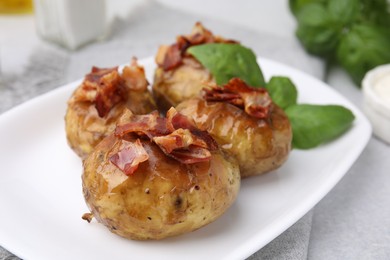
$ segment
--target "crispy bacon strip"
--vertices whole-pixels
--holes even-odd
[[[118,67],[108,68],[100,68],[93,66],[90,73],[85,76],[85,82],[98,84],[101,79],[105,76],[112,73],[117,71]]]
[[[145,91],[149,83],[146,80],[144,68],[137,64],[137,60],[133,58],[130,65],[123,68],[122,76],[118,72],[118,67],[108,68],[103,68],[93,67],[90,73],[86,75],[81,87],[76,91],[74,99],[76,101],[86,101],[94,103],[99,116],[101,117],[105,117],[115,105],[122,101],[126,101],[128,97],[128,90],[139,91]]]
[[[200,22],[197,22],[193,28],[191,34],[187,35],[182,35],[178,36],[175,43],[169,46],[164,45],[159,48],[156,58],[156,63],[166,71],[173,69],[182,64],[182,60],[185,55],[186,57],[186,51],[189,47],[202,44],[211,43],[237,43],[236,41],[223,39],[223,38],[218,36],[214,36],[211,31],[207,30]]]
[[[126,146],[117,153],[113,155],[109,158],[110,161],[127,175],[132,175],[137,169],[140,163],[148,160],[149,156],[144,148],[141,143],[139,139],[137,139],[136,142],[130,142],[123,140]]]
[[[108,68],[103,68],[93,67],[90,73],[86,75],[82,84],[76,91],[73,100],[76,102],[89,102],[94,103],[99,116],[104,117],[108,114],[112,107],[123,100],[127,100],[127,92],[126,87],[123,80],[117,71],[118,67]]]
[[[211,158],[211,154],[209,150],[209,146],[204,139],[202,139],[192,134],[190,130],[180,128],[167,135],[155,137],[152,139],[161,149],[165,154],[183,163],[187,164],[199,162],[203,161],[207,161]]]
[[[157,111],[151,113],[146,115],[133,115],[130,113],[125,114],[121,119],[115,130],[115,135],[123,140],[127,134],[132,134],[141,137],[147,137],[158,146],[166,155],[175,159],[182,163],[187,164],[195,163],[210,160],[211,152],[218,148],[216,141],[205,131],[198,130],[193,123],[187,118],[178,112],[172,107],[167,113],[166,118],[160,117]],[[139,163],[148,160],[139,147],[142,146],[138,138],[135,146],[127,145],[120,151],[109,159],[111,162],[127,174],[132,174],[137,168]],[[129,118],[130,122],[126,123],[122,122]]]
[[[95,106],[97,110],[100,117],[105,117],[116,104],[122,101],[127,99],[127,91],[123,79],[119,75],[117,71],[115,71],[106,75],[99,80],[99,86],[97,90],[97,95],[95,101]]]
[[[188,48],[192,45],[191,44],[189,40],[183,36],[179,36],[176,43],[166,48],[161,49],[166,52],[163,54],[158,54],[163,56],[163,58],[161,66],[162,66],[164,70],[170,70],[176,67],[181,64],[182,60],[182,56],[183,56],[187,48]]]
[[[242,80],[238,78],[232,78],[227,84],[222,87],[215,86],[211,86],[211,88],[203,88],[203,97],[206,101],[219,102],[226,102],[232,104],[245,110],[245,112],[249,115],[257,118],[264,119],[268,118],[272,105],[272,101],[266,89],[262,88],[254,88],[249,86]]]
[[[191,134],[199,139],[204,140],[204,142],[208,144],[208,149],[213,150],[214,150],[218,149],[218,145],[217,143],[211,136],[207,131],[203,131],[197,128],[194,123],[189,120],[189,118],[177,112],[177,110],[173,108],[172,108],[167,111],[167,115],[166,115],[168,123],[168,124],[167,128],[173,130],[183,128],[181,129],[186,129],[190,130]]]
[[[199,147],[195,146],[190,146],[190,148],[188,149],[182,149],[178,148],[172,151],[169,155],[171,157],[184,164],[191,164],[200,162],[209,161],[211,156],[211,155],[210,151],[206,148]]]
[[[126,66],[123,68],[122,75],[121,75],[124,80],[127,87],[129,89],[137,91],[146,91],[147,87],[149,84],[146,78],[145,73],[144,67],[138,65],[137,60],[136,58],[132,58],[132,60],[130,66]]]
[[[99,83],[102,78],[107,75],[113,73],[117,71],[117,67],[109,68],[99,68],[94,66],[93,68],[92,66],[91,72],[85,76],[84,80],[81,85],[76,91],[74,97],[74,101],[79,102],[85,102],[83,101],[94,102],[95,100],[97,95],[97,91],[99,87]]]
[[[166,119],[159,116],[159,114],[156,110],[146,115],[132,115],[129,123],[120,124],[116,127],[115,131],[115,135],[121,138],[125,135],[129,133],[135,133],[139,136],[147,135],[150,138],[161,135],[168,134],[169,132],[166,125]]]

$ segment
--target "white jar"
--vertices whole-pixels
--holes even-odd
[[[36,23],[38,34],[43,38],[52,42],[54,42],[67,48],[73,50],[85,44],[102,37],[105,31],[106,21],[105,0],[34,0],[34,6],[36,19]]]

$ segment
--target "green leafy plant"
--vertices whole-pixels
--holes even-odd
[[[340,35],[341,27],[334,22],[324,6],[316,3],[312,3],[307,5],[306,7],[299,11],[299,16],[297,16],[299,26],[296,33],[298,37],[307,50],[311,53],[318,55],[325,56],[334,51],[336,47],[339,40]]]
[[[291,11],[296,17],[298,24],[296,35],[308,52],[325,58],[329,64],[336,62],[340,64],[350,75],[356,84],[360,86],[361,81],[367,71],[379,65],[383,64],[390,63],[390,9],[387,0],[331,0],[327,1],[321,0],[290,0],[289,2]]]
[[[390,31],[388,30],[368,24],[356,24],[351,28],[349,33],[342,38],[338,46],[336,54],[337,55],[337,59],[340,63],[351,76],[355,82],[361,82],[366,72],[372,68],[380,64],[384,64],[390,62]]]

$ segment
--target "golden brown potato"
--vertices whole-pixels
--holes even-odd
[[[136,114],[145,114],[157,109],[151,94],[147,89],[148,84],[145,76],[143,68],[137,65],[136,60],[133,60],[132,65],[124,67],[122,74],[118,72],[117,67],[108,69],[101,69],[94,67],[90,74],[86,75],[84,81],[74,92],[68,102],[68,107],[65,119],[67,139],[70,146],[81,158],[85,158],[101,140],[114,130],[116,122],[127,107]]]
[[[155,74],[153,88],[153,95],[160,110],[164,111],[173,106],[175,106],[181,102],[190,98],[197,96],[203,87],[204,87],[203,82],[214,82],[212,75],[198,62],[193,58],[187,57],[182,60],[183,63],[178,67],[172,70],[164,71],[164,69],[159,67],[156,69]]]
[[[282,109],[272,103],[268,104],[268,115],[263,118],[259,118],[252,115],[248,114],[246,105],[245,109],[214,97],[215,101],[206,101],[205,96],[195,98],[182,102],[176,107],[177,111],[193,119],[197,127],[210,133],[222,149],[236,157],[240,167],[241,177],[246,177],[261,174],[275,169],[282,165],[287,159],[291,148],[292,130],[288,118]],[[227,88],[237,79],[233,79],[225,88]],[[218,87],[218,91],[224,94],[222,88]],[[251,96],[249,96],[248,100],[253,101]],[[235,93],[226,93],[228,94],[235,95]],[[243,101],[238,99],[238,103]]]
[[[122,137],[118,137],[118,127],[115,134],[110,135],[97,145],[95,149],[84,162],[84,170],[82,178],[84,197],[94,217],[101,223],[108,227],[110,231],[123,237],[137,240],[160,239],[181,234],[195,230],[213,221],[226,211],[229,206],[233,203],[238,193],[240,182],[239,170],[235,160],[223,154],[219,149],[210,151],[208,160],[202,160],[198,162],[184,163],[168,156],[159,145],[161,136],[157,137],[159,141],[152,141],[147,138],[140,136],[138,131],[148,131],[144,124],[151,121],[144,118],[138,121],[143,127],[136,130],[134,125],[123,125],[138,134],[125,133]],[[178,137],[177,133],[185,130],[177,129],[167,137]],[[191,141],[196,144],[196,136],[192,136]],[[134,155],[134,159],[123,159]],[[147,133],[148,137],[153,131]],[[197,152],[195,158],[199,159]],[[189,141],[184,138],[180,140]]]
[[[210,43],[236,43],[231,40],[226,40],[221,37],[213,35],[210,31],[203,27],[201,23],[196,23],[190,35],[182,36],[177,36],[177,42],[169,46],[164,45],[160,47],[156,56],[156,62],[158,66],[155,72],[153,87],[153,95],[160,110],[165,111],[172,106],[175,106],[185,100],[198,95],[205,83],[215,81],[213,77],[208,70],[201,65],[196,59],[185,53],[186,49],[194,45]]]

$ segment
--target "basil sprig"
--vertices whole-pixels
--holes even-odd
[[[213,43],[209,44],[204,44],[190,47],[187,52],[196,58],[203,66],[209,70],[214,77],[218,85],[224,85],[231,79],[237,77],[245,81],[249,85],[257,87],[264,86],[265,84],[264,78],[261,70],[256,60],[256,57],[252,50],[239,44],[223,43]]]
[[[293,137],[292,144],[294,148],[301,149],[309,149],[330,141],[340,136],[350,128],[355,117],[351,111],[343,106],[335,105],[323,105],[301,104],[297,104],[297,97],[298,93],[296,88],[292,81],[287,77],[275,76],[271,78],[266,87],[274,103],[284,109],[290,121],[293,132]]]
[[[260,68],[257,63],[255,54],[249,49],[238,44],[205,44],[191,47],[187,51],[206,68],[207,68],[214,77],[218,85],[224,85],[231,79],[235,77],[241,78],[249,85],[254,87],[265,86],[269,93],[274,103],[284,109],[291,123],[293,131],[293,139],[292,143],[294,148],[303,149],[307,149],[315,147],[321,144],[332,140],[338,137],[348,130],[354,120],[354,116],[350,110],[341,106],[333,105],[319,105],[297,104],[297,100],[298,92],[294,84],[288,77],[278,76],[273,76],[266,85]]]

